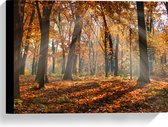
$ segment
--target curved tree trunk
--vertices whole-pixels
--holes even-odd
[[[140,75],[138,81],[139,82],[148,83],[150,82],[149,77],[149,68],[148,61],[147,46],[146,32],[145,21],[144,10],[144,6],[143,2],[137,2],[137,6],[138,22],[138,26],[139,42],[140,58]]]
[[[78,37],[80,36],[82,29],[83,24],[81,16],[77,15],[76,18],[75,25],[72,37],[72,40],[70,45],[70,49],[69,51],[67,64],[65,72],[63,78],[63,80],[72,80],[72,72],[74,61],[75,54],[76,42],[78,41]]]

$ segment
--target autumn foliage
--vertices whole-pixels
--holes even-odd
[[[14,107],[15,113],[84,113],[89,112],[93,113],[104,112],[164,112],[168,111],[168,102],[166,99],[168,96],[168,64],[167,60],[168,54],[168,13],[167,2],[137,2],[91,1],[58,1],[28,0],[16,0],[14,3],[14,14],[15,18],[14,23],[14,96]]]

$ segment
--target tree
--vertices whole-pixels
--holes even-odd
[[[73,62],[75,54],[75,50],[77,39],[78,41],[78,36],[80,36],[82,29],[83,24],[81,16],[77,14],[75,22],[75,25],[72,37],[72,40],[70,45],[70,49],[69,51],[67,64],[63,79],[64,80],[72,80],[72,72]]]
[[[32,75],[35,75],[36,74],[37,66],[37,62],[36,53],[38,52],[38,48],[35,44],[35,49],[33,50],[35,50],[33,54],[32,67]]]
[[[41,36],[40,49],[40,53],[39,57],[38,68],[36,78],[39,83],[39,88],[45,87],[44,86],[44,85],[46,81],[47,77],[46,79],[47,63],[48,47],[49,39],[49,35],[50,19],[50,15],[54,1],[45,1],[41,2],[43,6],[42,14],[41,15],[39,4],[37,0],[36,2],[36,6],[38,14],[40,25]]]
[[[83,25],[83,18],[82,18],[84,15],[86,11],[86,7],[85,2],[76,2],[75,4],[76,8],[75,17],[76,17],[75,22],[75,24],[72,36],[72,40],[70,46],[68,57],[67,63],[65,71],[63,78],[63,80],[72,80],[72,73],[74,61],[75,54],[76,44],[80,39],[81,34]],[[85,8],[85,11],[82,10]]]
[[[110,70],[112,73],[113,69],[113,48],[112,37],[110,33],[109,28],[108,28],[106,20],[105,15],[103,11],[102,9],[102,11],[103,20],[105,27],[105,35],[104,46],[105,52],[104,50],[105,58],[105,75],[107,78],[109,69],[110,68],[112,69]],[[109,42],[110,49],[110,53],[108,53],[108,48],[109,48],[107,43]],[[108,56],[110,55],[110,60]],[[109,64],[110,62],[110,66]]]
[[[21,62],[20,67],[20,74],[24,75],[25,71],[25,66],[28,52],[29,48],[29,43],[27,43],[24,49],[24,52],[23,56],[20,61]],[[26,42],[29,38],[30,39],[31,28],[29,27],[32,25],[34,17],[35,11],[35,9],[33,8],[30,20],[29,24],[28,33],[26,36]]]
[[[130,41],[130,79],[132,79],[132,38],[131,38],[131,35],[132,35],[132,29],[131,28],[129,29],[130,35],[129,35],[130,37],[129,37],[129,41]],[[131,26],[130,26],[131,27]]]
[[[24,14],[23,16],[24,8],[25,4],[23,0],[15,0],[14,3],[14,30],[15,31],[14,34],[14,98],[19,98],[20,96],[19,78],[19,67],[20,55],[21,47],[23,32],[23,26]]]
[[[116,43],[115,56],[115,65],[114,72],[114,76],[117,76],[118,74],[118,51],[119,39],[119,35],[117,33],[116,39]]]
[[[55,49],[54,40],[52,40],[52,63],[53,61],[52,68],[52,73],[55,73]]]
[[[138,23],[138,28],[139,42],[140,58],[140,75],[137,81],[139,82],[148,83],[150,82],[149,75],[149,68],[148,61],[147,46],[146,31],[145,21],[144,10],[144,3],[142,2],[136,2],[137,6]]]

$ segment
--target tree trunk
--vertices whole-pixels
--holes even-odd
[[[107,78],[108,74],[109,68],[112,73],[113,69],[113,48],[112,37],[110,33],[109,29],[107,25],[105,15],[103,11],[102,10],[102,14],[105,27],[105,40],[104,44],[105,50],[104,49],[105,53],[105,75]],[[110,49],[110,53],[107,53],[107,47],[108,49],[107,44],[107,42],[109,42]],[[109,56],[111,57],[108,57]]]
[[[47,6],[43,6],[42,16],[40,10],[38,3],[38,1],[36,1],[36,6],[39,19],[40,23],[41,38],[40,47],[40,52],[39,57],[38,68],[36,77],[36,81],[40,82],[39,83],[39,88],[45,87],[44,86],[44,85],[47,81],[48,83],[47,72],[47,63],[48,51],[49,35],[50,19],[50,15],[53,3],[55,2],[51,1],[46,1],[42,2],[43,5],[47,3],[49,5]]]
[[[131,35],[132,34],[131,31],[132,33],[131,29],[132,28],[129,29],[130,33],[130,38],[129,36],[130,40],[129,38],[130,42],[130,79],[132,79],[132,48]]]
[[[14,35],[14,99],[19,98],[20,96],[19,78],[19,67],[20,55],[21,47],[23,32],[23,21],[24,15],[22,17],[19,12],[22,11],[20,12],[24,12],[24,7],[25,3],[24,2],[25,1],[20,1],[23,2],[22,4],[24,3],[24,4],[21,8],[19,5],[19,2],[17,0],[15,1],[14,2],[14,32],[15,30]]]
[[[77,72],[77,54],[75,54],[73,67],[73,74],[75,74],[76,76]]]
[[[25,73],[25,68],[27,56],[29,48],[29,44],[26,46],[25,47],[23,56],[21,60],[20,73],[22,75],[26,74]]]
[[[105,29],[105,33],[104,44],[105,54],[104,52],[105,64],[105,77],[108,77],[108,62],[107,49],[107,33]]]
[[[29,42],[25,47],[23,56],[20,61],[21,61],[20,68],[20,74],[23,75],[25,74],[25,68],[27,56],[29,48]],[[28,31],[28,35],[26,36],[26,40],[29,39],[30,39],[29,33],[30,35],[31,31],[31,28],[30,27],[33,22],[35,11],[35,9],[33,9],[30,20],[29,25]]]
[[[167,14],[168,16],[168,2],[166,2],[164,3],[166,8]]]
[[[32,68],[32,75],[36,75],[37,69],[37,61],[36,54],[38,53],[38,49],[39,49],[36,45],[35,47],[35,51],[33,55]]]
[[[140,58],[140,75],[138,81],[139,82],[148,83],[150,82],[149,77],[149,68],[148,61],[147,46],[146,31],[145,23],[144,10],[144,6],[143,2],[137,2],[137,6],[138,22],[138,26],[139,42]]]
[[[109,32],[109,36],[110,50],[110,69],[111,73],[112,73],[114,69],[113,68],[113,46],[112,37],[110,33]]]
[[[52,73],[55,73],[55,48],[54,41],[52,41],[52,63],[53,61],[52,66]]]
[[[73,62],[75,54],[76,43],[78,40],[78,36],[80,36],[82,29],[83,24],[81,16],[77,15],[76,18],[75,25],[72,37],[72,42],[71,40],[70,48],[68,56],[68,59],[65,72],[63,78],[63,80],[72,80],[72,69],[74,61]]]
[[[35,65],[36,61],[35,58],[35,54],[33,55],[32,68],[32,75],[35,75]]]
[[[103,17],[105,29],[105,34],[104,32],[105,36],[104,34],[105,38],[104,39],[104,51],[105,65],[105,77],[109,76],[108,75],[108,59],[107,46],[108,34],[109,36],[108,31],[109,33],[107,26],[107,25],[104,13],[103,12]]]
[[[92,75],[93,71],[92,73],[93,67],[92,68],[93,65],[93,60],[91,55],[92,53],[91,46],[92,46],[91,42],[92,44],[92,41],[89,41],[89,47],[88,45],[89,49],[88,53],[89,59],[89,65],[90,75]]]
[[[83,61],[82,57],[81,59],[81,54],[79,52],[79,66],[78,71],[79,69],[79,75],[83,74],[82,73]]]
[[[60,73],[64,74],[65,70],[65,51],[63,47],[63,51],[62,58],[63,58],[62,63],[62,72]]]
[[[118,76],[118,49],[119,41],[119,37],[118,33],[116,39],[116,43],[115,56],[115,65],[114,76]]]

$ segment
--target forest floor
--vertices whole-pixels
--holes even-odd
[[[15,113],[95,113],[128,112],[168,112],[168,84],[167,79],[157,80],[152,79],[151,83],[143,85],[138,83],[134,80],[130,80],[118,77],[99,78],[93,77],[95,78],[84,78],[76,79],[73,81],[61,81],[59,76],[57,79],[53,76],[49,76],[49,83],[46,84],[45,88],[38,89],[38,84],[33,82],[35,77],[33,76],[20,76],[20,84],[21,98],[15,100],[14,109],[15,107]]]

